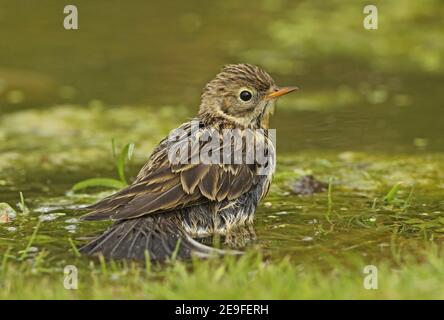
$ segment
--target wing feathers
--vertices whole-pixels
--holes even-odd
[[[89,207],[91,213],[83,217],[87,220],[98,220],[111,218],[116,220],[136,218],[147,214],[160,213],[178,209],[211,201],[220,201],[224,199],[233,200],[247,192],[258,182],[255,165],[239,164],[225,165],[211,164],[193,164],[190,158],[187,164],[173,164],[169,162],[168,156],[169,146],[166,138],[155,150],[151,156],[149,162],[143,167],[134,183],[128,187],[116,193]],[[184,125],[185,129],[189,130],[189,125]],[[185,139],[191,135],[184,135]],[[193,147],[192,153],[196,151]]]
[[[209,165],[198,165],[191,168],[191,169],[180,172],[180,176],[181,182],[183,189],[186,193],[190,194],[194,193],[197,186],[208,173],[209,169],[210,169]]]
[[[204,179],[201,180],[199,184],[199,189],[202,195],[208,199],[211,200],[216,200],[216,196],[219,188],[218,186],[219,178],[219,173],[217,167],[219,166],[215,165],[210,165],[209,168],[208,172]]]

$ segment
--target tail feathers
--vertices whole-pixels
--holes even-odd
[[[172,257],[176,257],[180,259],[186,259],[194,255],[205,258],[217,255],[230,254],[239,254],[242,252],[236,251],[229,251],[217,249],[204,245],[193,239],[170,221],[161,218],[145,217],[117,222],[101,235],[81,248],[80,252],[87,255],[102,255],[107,258],[118,259],[128,259],[141,260],[146,259],[147,253],[151,260],[162,261]]]
[[[112,215],[116,214],[119,209],[124,206],[134,198],[134,193],[131,193],[130,187],[127,187],[85,208],[87,210],[91,212],[81,217],[82,220],[89,221],[105,220],[110,219]]]

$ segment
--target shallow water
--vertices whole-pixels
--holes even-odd
[[[399,249],[413,251],[424,244],[424,240],[442,241],[444,202],[444,136],[442,126],[444,116],[442,83],[444,79],[443,42],[438,41],[443,24],[440,14],[444,8],[437,0],[418,8],[413,2],[381,4],[380,12],[388,23],[375,32],[362,29],[362,4],[333,1],[326,9],[320,2],[260,1],[258,5],[245,7],[235,0],[212,3],[173,1],[158,3],[135,1],[129,6],[123,2],[78,1],[80,30],[66,32],[62,27],[62,5],[49,1],[23,5],[15,0],[0,3],[0,171],[0,202],[6,202],[15,208],[22,190],[30,213],[0,227],[0,248],[11,246],[18,251],[25,247],[39,217],[45,215],[33,246],[63,260],[72,257],[68,240],[91,234],[107,225],[78,223],[76,207],[99,199],[103,194],[73,194],[68,191],[75,182],[91,177],[115,177],[110,151],[110,139],[117,138],[119,144],[134,142],[137,149],[128,173],[134,177],[150,150],[167,132],[196,113],[202,86],[226,63],[245,62],[263,65],[279,84],[301,86],[301,91],[280,101],[271,126],[277,128],[278,170],[275,183],[267,200],[272,204],[258,208],[255,227],[257,239],[249,243],[277,259],[289,253],[295,260],[316,263],[353,253],[374,259],[393,259]],[[298,178],[309,172],[325,182],[333,176],[333,206],[329,215],[326,192],[306,197],[291,195],[289,186]],[[383,198],[393,185],[402,182],[396,204],[383,203]],[[409,207],[404,203],[414,185],[413,197]],[[417,31],[405,33],[405,24]],[[330,26],[335,15],[335,29]]]

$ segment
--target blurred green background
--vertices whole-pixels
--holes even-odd
[[[38,2],[0,0],[0,115],[31,108],[40,109],[67,103],[83,106],[99,102],[111,108],[123,105],[185,106],[191,117],[197,110],[201,88],[226,63],[247,62],[263,66],[280,84],[297,85],[303,89],[298,94],[282,100],[272,126],[278,128],[279,144],[282,152],[294,152],[309,148],[362,149],[369,151],[400,151],[413,152],[426,144],[429,150],[444,151],[442,124],[444,116],[442,85],[444,66],[444,25],[443,20],[444,6],[440,0],[374,1],[379,11],[379,30],[366,30],[363,26],[365,1],[279,1],[264,0],[247,3],[236,1],[130,1],[75,1],[79,11],[79,30],[69,31],[62,28],[64,2],[43,0]]]

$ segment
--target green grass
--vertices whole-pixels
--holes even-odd
[[[296,263],[287,258],[277,261],[268,261],[259,255],[251,253],[239,258],[230,256],[221,259],[197,260],[187,263],[178,261],[163,265],[145,266],[132,263],[107,262],[102,259],[91,262],[87,266],[81,259],[69,264],[79,265],[78,290],[66,290],[63,285],[64,275],[62,267],[50,269],[44,267],[45,262],[14,262],[3,259],[0,281],[2,286],[0,293],[0,299],[183,299],[416,299],[444,299],[444,259],[436,247],[432,246],[421,254],[425,264],[410,256],[403,256],[399,265],[384,263],[376,264],[378,271],[378,290],[368,290],[363,287],[364,276],[363,268],[370,263],[356,257],[350,259],[346,266],[332,259],[323,269],[304,266],[303,262]]]
[[[21,192],[19,193],[20,197],[20,201],[18,205],[19,209],[21,210],[22,214],[27,214],[29,213],[29,209],[26,205],[25,200],[23,193],[24,192]]]
[[[328,208],[327,210],[326,217],[327,221],[331,222],[330,216],[331,216],[332,211],[333,207],[333,203],[332,190],[333,178],[331,177],[329,178],[327,194],[328,206],[327,204]]]
[[[396,197],[400,188],[401,184],[402,183],[396,183],[390,190],[384,198],[384,201],[388,203],[393,203],[396,199]]]
[[[21,252],[20,251],[20,256],[19,260],[24,260],[27,256],[28,252],[36,238],[38,231],[42,222],[40,219],[35,227],[33,232],[27,244],[25,249]]]
[[[120,189],[128,186],[128,182],[125,173],[127,163],[132,157],[135,145],[131,143],[126,144],[121,150],[121,151],[117,153],[115,140],[113,137],[112,142],[112,153],[114,161],[115,166],[119,177],[119,180],[112,178],[92,178],[86,179],[76,183],[72,188],[74,192],[90,188],[98,187],[102,188],[113,189]]]

